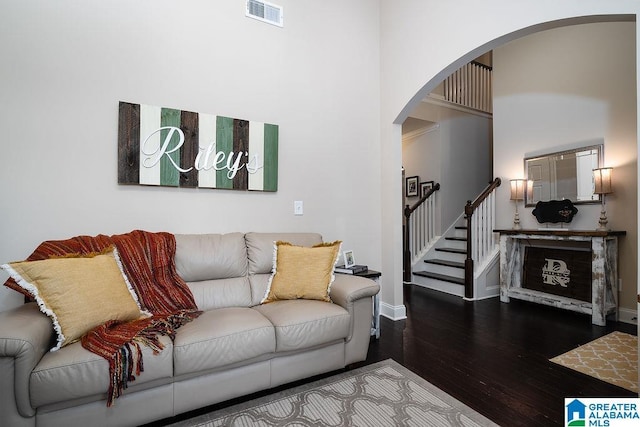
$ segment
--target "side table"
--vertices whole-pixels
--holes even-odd
[[[373,303],[373,314],[371,331],[371,335],[378,339],[380,336],[380,291],[374,296]],[[367,271],[359,273],[353,275],[370,279],[374,281],[379,284],[379,279],[382,273],[374,270],[367,270]]]

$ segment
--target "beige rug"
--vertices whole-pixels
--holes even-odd
[[[333,426],[337,427],[350,426],[383,427],[396,426],[435,427],[476,427],[497,425],[412,372],[392,360],[388,360],[360,368],[244,403],[197,417],[171,425],[176,427],[257,426],[293,426],[297,427],[314,426]]]
[[[550,359],[550,361],[618,386],[637,393],[638,389],[638,341],[636,336],[616,331],[554,358]]]

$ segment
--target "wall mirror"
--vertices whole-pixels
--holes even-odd
[[[565,149],[561,151],[545,154],[537,154],[533,153],[525,155],[524,164],[526,179],[533,181],[532,196],[531,200],[526,199],[526,206],[534,206],[539,201],[544,201],[570,199],[574,204],[596,203],[600,201],[600,196],[593,193],[593,175],[592,170],[603,166],[603,143]]]

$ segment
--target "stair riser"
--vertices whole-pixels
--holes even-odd
[[[443,247],[466,250],[467,245],[467,241],[448,240],[444,240],[443,243]]]
[[[433,279],[414,276],[412,282],[417,285],[425,287],[431,289],[462,297],[464,296],[464,286],[448,282]]]
[[[434,264],[425,263],[423,265],[416,267],[416,271],[421,270],[455,277],[464,278],[464,269]]]
[[[452,237],[459,237],[466,238],[467,234],[466,229],[454,229],[452,233]]]
[[[462,262],[464,262],[466,258],[466,254],[460,254],[452,253],[448,252],[436,251],[436,257],[439,259],[451,261]]]

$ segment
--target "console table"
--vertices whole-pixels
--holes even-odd
[[[494,231],[500,234],[500,297],[502,302],[508,303],[511,298],[524,300],[584,313],[591,314],[593,324],[602,326],[606,325],[606,316],[614,313],[617,317],[618,303],[618,237],[627,234],[623,231],[585,231],[558,229],[544,230],[522,230],[500,229]],[[577,275],[580,265],[578,261],[573,268],[569,268],[566,260],[561,259],[564,250],[569,258],[576,254],[583,260],[587,260],[586,273],[579,277],[572,277],[572,271]],[[537,271],[526,265],[525,256],[526,248],[537,248]],[[530,282],[540,281],[531,286],[527,286],[526,279]],[[578,290],[573,288],[580,282],[583,289]],[[586,298],[574,296],[586,294]]]

